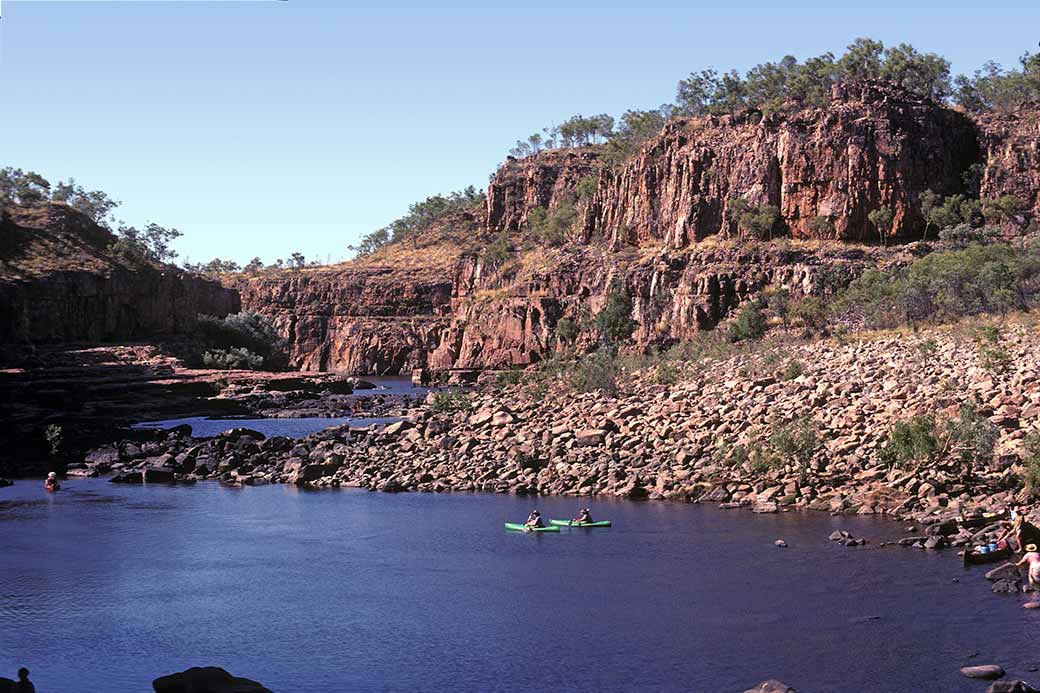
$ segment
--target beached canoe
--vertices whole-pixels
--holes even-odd
[[[505,525],[505,529],[510,531],[533,532],[558,532],[561,530],[556,526],[550,526],[538,528],[529,528],[521,523],[507,523]]]
[[[957,518],[962,527],[969,529],[980,528],[997,522],[1010,520],[1010,512],[1007,510],[997,513],[987,513],[980,515]]]
[[[965,565],[985,564],[992,563],[1008,559],[1013,555],[1013,550],[1010,545],[1006,545],[994,551],[990,551],[986,553],[980,553],[970,548],[965,551],[963,556]]]
[[[550,520],[550,524],[554,526],[565,527],[588,528],[611,527],[611,521],[598,521],[590,523],[579,523],[572,520]]]

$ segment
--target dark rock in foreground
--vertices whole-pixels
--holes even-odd
[[[766,681],[751,689],[746,690],[744,693],[798,693],[797,689],[777,680],[774,679]]]
[[[154,680],[152,685],[155,693],[273,693],[259,683],[248,679],[235,677],[220,667],[192,667],[185,671],[161,677]]]
[[[987,689],[987,693],[1036,693],[1037,689],[1025,682],[1020,680],[1012,680],[1010,681],[1000,681],[992,683]]]

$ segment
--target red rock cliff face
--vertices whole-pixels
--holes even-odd
[[[984,161],[985,166],[981,183],[980,198],[994,197],[1004,194],[1013,194],[1025,201],[1035,217],[1040,216],[1040,111],[1035,107],[1014,113],[982,115],[979,119],[980,139],[985,152]]]
[[[601,308],[610,283],[620,281],[633,299],[637,343],[683,339],[717,324],[743,301],[768,287],[785,287],[795,295],[817,291],[825,276],[851,279],[868,267],[906,260],[906,253],[852,245],[879,240],[867,213],[883,205],[893,210],[900,241],[914,240],[924,231],[917,196],[926,189],[945,195],[965,191],[964,174],[976,163],[984,166],[983,197],[1014,192],[1040,212],[1040,119],[1034,111],[971,121],[967,116],[882,84],[866,83],[837,87],[830,107],[767,115],[756,112],[675,120],[624,165],[603,167],[596,148],[548,151],[522,160],[508,159],[488,186],[483,232],[486,238],[507,229],[518,252],[524,247],[523,229],[531,209],[573,201],[577,182],[591,175],[599,182],[593,198],[578,205],[583,216],[568,245],[558,249],[521,252],[497,270],[485,267],[477,255],[460,253],[454,268],[433,281],[390,269],[328,270],[264,280],[242,292],[246,305],[273,315],[294,342],[294,363],[308,369],[332,369],[368,373],[395,372],[422,365],[437,369],[518,367],[546,359],[559,349],[555,328],[562,318],[584,323]],[[824,215],[834,224],[830,242],[815,250],[791,244],[742,244],[728,209],[730,199],[776,205],[781,215],[775,234],[812,239],[809,220]],[[592,341],[591,329],[579,337],[579,347]]]
[[[451,288],[451,278],[423,279],[413,273],[385,268],[307,270],[251,279],[238,284],[244,306],[269,316],[291,342],[291,365],[303,370],[316,371],[332,370],[366,374],[398,373],[426,365],[427,355],[438,343],[440,331],[447,323]]]
[[[861,242],[878,240],[877,231],[867,219],[867,213],[883,205],[893,210],[898,231],[905,238],[919,236],[923,226],[916,198],[927,188],[944,195],[962,191],[962,175],[980,156],[975,126],[966,116],[882,84],[867,82],[836,87],[832,104],[826,108],[767,115],[754,111],[721,116],[675,119],[637,156],[618,169],[603,168],[587,224],[591,232],[610,239],[613,248],[664,242],[671,248],[682,248],[713,235],[730,236],[737,231],[727,211],[729,201],[740,196],[752,204],[777,205],[782,219],[776,230],[797,237],[815,237],[807,222],[819,215],[833,220],[835,239]],[[509,162],[488,189],[488,220],[493,228],[517,228],[533,205],[551,206],[568,184],[596,169],[591,152],[553,152],[553,158],[535,157],[535,162]]]
[[[215,282],[172,268],[126,264],[105,256],[104,249],[113,239],[110,233],[68,207],[54,205],[39,209],[6,208],[0,227],[0,343],[132,340],[191,331],[199,313],[223,316],[241,309],[237,293]]]

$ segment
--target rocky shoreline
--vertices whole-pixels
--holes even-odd
[[[113,474],[117,482],[211,480],[240,485],[287,483],[316,488],[349,486],[389,492],[475,491],[527,495],[549,494],[715,502],[765,513],[800,508],[836,513],[880,514],[930,529],[909,543],[935,549],[980,541],[989,535],[961,530],[952,520],[958,516],[1005,509],[1024,500],[1022,459],[1025,436],[1040,427],[1040,337],[1035,324],[1027,320],[1004,326],[1008,367],[997,374],[987,367],[970,336],[955,326],[916,335],[882,334],[852,340],[782,343],[680,366],[674,384],[655,383],[652,368],[636,369],[617,395],[573,392],[558,375],[538,382],[483,389],[461,399],[457,412],[438,411],[433,393],[424,407],[396,410],[408,418],[389,425],[335,427],[295,440],[237,428],[210,439],[193,439],[185,428],[151,433],[150,440],[122,441],[96,449],[68,470],[71,475]],[[955,458],[915,469],[880,461],[878,453],[893,425],[917,413],[952,417],[964,405],[971,404],[1000,434],[991,459]],[[817,444],[806,460],[784,459],[764,467],[753,459],[726,458],[736,447],[761,438],[771,425],[800,418],[811,422]],[[800,364],[793,378],[791,363]]]

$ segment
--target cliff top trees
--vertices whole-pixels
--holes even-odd
[[[44,176],[32,171],[24,171],[20,168],[6,167],[0,170],[0,204],[15,204],[27,206],[37,206],[49,201],[63,203],[81,212],[99,224],[107,226],[112,211],[121,204],[101,191],[88,191],[79,186],[72,177],[67,182],[59,181],[54,187]]]
[[[878,41],[861,37],[848,46],[846,53],[837,59],[830,52],[799,63],[795,57],[788,55],[776,63],[769,62],[756,65],[743,76],[735,71],[720,74],[712,67],[694,73],[677,84],[676,109],[685,116],[732,112],[746,108],[760,108],[766,111],[779,110],[789,101],[799,105],[825,105],[830,99],[830,90],[834,84],[844,81],[864,79],[877,79],[891,82],[925,97],[942,100],[950,93],[950,63],[934,53],[920,53],[910,45],[903,44],[887,49]]]
[[[120,225],[116,232],[118,239],[109,246],[108,251],[113,254],[128,260],[140,262],[163,263],[169,262],[177,257],[177,253],[170,246],[171,242],[183,234],[176,229],[164,227],[150,221],[142,230],[132,226]]]
[[[451,192],[446,195],[434,195],[410,205],[407,214],[393,221],[388,225],[363,237],[358,245],[347,246],[358,257],[367,255],[389,242],[397,242],[409,239],[414,239],[417,234],[450,214],[474,207],[483,201],[483,192],[471,185],[462,190]]]

